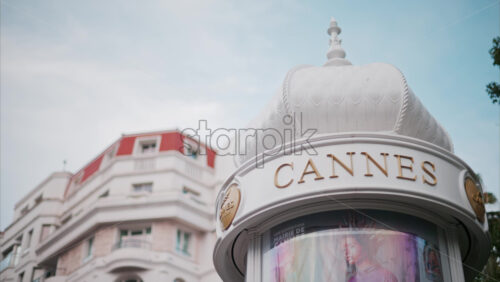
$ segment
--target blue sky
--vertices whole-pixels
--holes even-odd
[[[327,29],[330,17],[334,16],[343,30],[341,36],[348,60],[357,65],[379,62],[391,63],[402,70],[415,94],[449,132],[454,142],[456,154],[482,175],[487,189],[499,193],[499,150],[500,118],[499,107],[491,104],[485,92],[485,84],[499,78],[499,69],[494,67],[488,53],[492,38],[500,34],[500,6],[498,0],[454,1],[231,1],[49,1],[1,0],[0,36],[0,228],[4,228],[11,222],[14,203],[54,171],[61,170],[64,158],[68,161],[67,170],[75,171],[124,133],[176,127],[196,127],[198,119],[207,119],[210,127],[242,127],[258,113],[281,83],[286,72],[295,65],[304,64],[323,65],[328,45]]]

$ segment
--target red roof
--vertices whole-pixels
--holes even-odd
[[[108,148],[71,177],[65,192],[65,198],[76,191],[77,189],[76,185],[80,185],[83,183],[98,171],[99,171],[103,159],[106,154],[112,153],[111,157],[118,157],[132,155],[136,139],[139,137],[160,136],[159,152],[170,151],[177,151],[184,155],[184,139],[188,138],[196,142],[194,139],[187,137],[177,130],[175,131],[167,131],[153,132],[138,134],[124,135],[110,146]],[[207,166],[214,168],[216,152],[204,144],[200,143],[200,145],[204,147],[207,155]],[[73,192],[69,194],[69,190],[72,185],[75,187]],[[77,184],[73,183],[78,179],[79,179]]]

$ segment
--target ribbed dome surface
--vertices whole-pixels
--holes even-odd
[[[281,87],[269,104],[248,127],[261,129],[272,128],[282,133],[286,129],[297,128],[297,123],[301,123],[302,132],[308,129],[316,129],[316,134],[358,132],[373,132],[400,135],[416,138],[433,144],[452,152],[453,146],[449,135],[430,114],[408,86],[404,75],[395,67],[389,64],[381,63],[376,63],[360,66],[354,66],[348,61],[338,55],[345,56],[345,52],[340,48],[340,42],[333,33],[329,55],[330,60],[323,66],[298,66],[288,72]],[[274,140],[263,140],[265,134],[257,134],[255,138],[246,144],[246,155],[239,155],[239,164],[245,161],[273,146]],[[294,117],[295,121],[293,125],[287,124],[288,116]],[[340,33],[340,28],[333,23]]]
[[[406,89],[405,81],[399,71],[390,65],[382,64],[371,64],[366,66],[310,67],[298,69],[289,73],[284,86],[287,91],[283,91],[285,107],[291,113],[302,113],[305,128],[316,128],[321,133],[360,131],[389,131],[394,129],[400,115]]]

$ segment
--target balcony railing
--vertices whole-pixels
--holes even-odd
[[[9,267],[14,266],[14,262],[16,261],[15,257],[17,257],[11,253],[10,253],[5,258],[0,261],[0,273]]]
[[[125,248],[138,248],[150,250],[151,248],[151,242],[147,240],[141,239],[135,239],[131,238],[129,239],[123,239],[119,242],[117,243],[113,246],[113,250],[115,250]]]

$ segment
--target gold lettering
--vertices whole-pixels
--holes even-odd
[[[312,174],[314,173],[317,176],[313,179],[316,180],[320,180],[325,178],[321,176],[318,171],[312,160],[313,159],[309,159],[306,165],[299,181],[297,182],[300,184],[305,182],[303,178],[304,178],[305,175]],[[309,166],[313,169],[311,170],[307,171]]]
[[[395,154],[394,156],[397,158],[398,164],[398,174],[397,178],[399,179],[403,179],[413,181],[417,180],[415,175],[413,178],[403,176],[403,169],[408,169],[413,172],[413,168],[412,166],[414,162],[413,157],[408,156],[400,155]],[[402,166],[401,158],[406,159],[411,161],[411,163],[409,166],[403,165]]]
[[[436,171],[435,166],[434,164],[428,161],[424,161],[421,165],[422,170],[429,176],[431,177],[433,182],[429,182],[425,177],[426,176],[422,175],[422,179],[424,184],[428,184],[431,186],[435,186],[437,183],[437,179],[435,175],[431,172],[429,171],[425,165],[430,165],[431,168],[434,173]]]
[[[353,176],[354,176],[353,171],[353,158],[352,156],[356,153],[354,152],[347,152],[346,154],[350,156],[350,159],[351,167],[349,168],[333,154],[328,154],[327,157],[331,157],[332,159],[332,176],[331,174],[330,178],[336,178],[339,176],[335,174],[335,161],[343,167],[347,172]]]
[[[374,175],[370,173],[370,169],[369,162],[370,161],[387,177],[388,177],[387,166],[387,159],[388,153],[383,153],[379,154],[382,155],[384,159],[384,168],[381,167],[380,164],[375,161],[368,153],[364,152],[361,153],[361,154],[366,156],[366,172],[365,176],[372,176]]]
[[[275,172],[274,179],[274,183],[275,187],[280,188],[285,188],[289,186],[293,183],[293,179],[294,178],[290,179],[290,181],[283,185],[279,185],[278,180],[278,175],[281,169],[286,166],[291,167],[291,168],[293,172],[293,162],[291,163],[285,163],[279,166]]]

